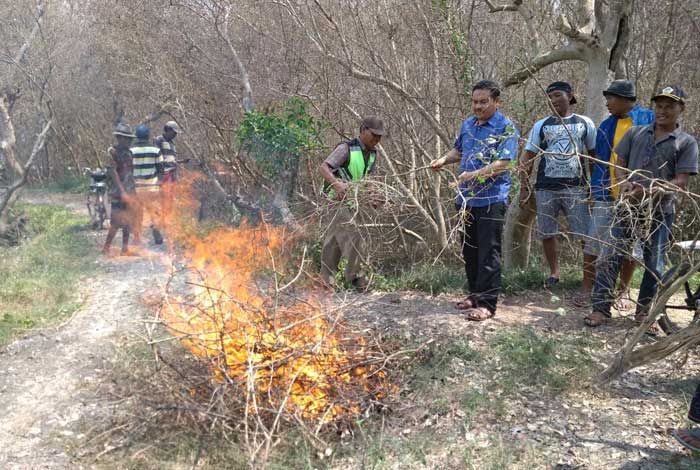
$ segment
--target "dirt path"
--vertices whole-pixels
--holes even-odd
[[[141,297],[147,288],[160,280],[167,262],[163,253],[153,252],[148,257],[107,259],[96,256],[104,238],[105,231],[95,235],[95,245],[93,251],[84,255],[96,258],[97,267],[93,276],[82,280],[78,288],[83,304],[71,319],[56,327],[33,333],[12,343],[0,351],[0,469],[83,468],[72,461],[63,447],[63,439],[80,440],[76,426],[79,421],[102,411],[94,396],[90,396],[91,385],[103,376],[116,344],[137,327],[147,313],[141,302]],[[78,212],[84,209],[79,197],[30,194],[25,202],[62,204]]]

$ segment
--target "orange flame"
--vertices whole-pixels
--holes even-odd
[[[255,228],[243,225],[238,228],[220,228],[202,237],[197,235],[191,214],[195,205],[191,183],[182,183],[173,188],[177,193],[177,213],[165,213],[165,231],[168,237],[177,238],[189,266],[189,296],[182,295],[165,305],[162,314],[168,327],[194,355],[210,360],[213,379],[220,383],[232,383],[247,392],[249,408],[255,410],[281,409],[307,419],[319,418],[325,423],[338,417],[358,414],[362,397],[382,398],[386,389],[384,373],[369,364],[369,350],[365,340],[357,335],[345,334],[345,325],[324,315],[316,299],[285,301],[276,296],[265,295],[263,285],[272,284],[271,276],[258,274],[274,267],[275,257],[286,243],[282,228]],[[274,285],[268,291],[275,292]]]

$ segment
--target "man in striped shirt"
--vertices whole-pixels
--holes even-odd
[[[164,175],[163,179],[163,183],[166,184],[177,180],[177,174],[176,147],[174,141],[177,135],[181,133],[181,129],[175,121],[169,121],[164,126],[164,131],[162,135],[157,137],[154,141],[154,145],[158,147],[163,158]]]
[[[168,121],[164,126],[163,134],[154,140],[154,145],[158,148],[163,159],[163,175],[161,181],[161,201],[162,227],[164,227],[175,212],[175,199],[177,189],[175,183],[179,178],[176,147],[174,141],[177,135],[182,133],[181,127],[174,121]]]
[[[134,234],[135,242],[139,244],[143,223],[144,213],[148,214],[155,244],[163,243],[162,235],[156,226],[160,224],[161,210],[160,182],[163,174],[163,157],[159,148],[149,142],[150,130],[145,124],[141,124],[135,129],[136,140],[130,149],[133,156],[133,168],[138,204],[138,210],[134,227]]]

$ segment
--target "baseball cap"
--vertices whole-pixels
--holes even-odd
[[[685,93],[680,87],[673,85],[668,85],[663,88],[655,95],[650,99],[653,101],[661,97],[666,97],[678,102],[684,104],[687,97]]]
[[[373,134],[381,136],[385,135],[386,133],[384,126],[383,121],[378,118],[373,116],[370,116],[363,119],[361,124],[361,128],[370,130]]]
[[[182,134],[182,130],[178,124],[174,121],[167,121],[164,126],[165,128],[169,128],[171,129],[178,134]]]

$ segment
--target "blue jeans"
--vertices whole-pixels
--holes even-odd
[[[630,257],[633,245],[639,234],[634,233],[628,220],[616,220],[612,226],[610,244],[605,246],[597,264],[595,280],[591,299],[593,311],[601,313],[607,317],[611,316],[610,310],[614,300],[614,290],[623,259]],[[666,254],[669,247],[670,233],[674,218],[674,213],[665,214],[655,211],[651,223],[648,236],[642,242],[644,264],[645,270],[641,284],[637,304],[637,312],[644,312],[657,292],[658,282],[663,274]]]

